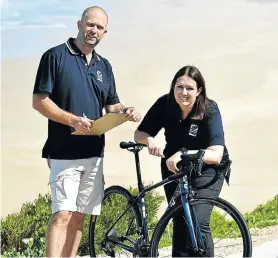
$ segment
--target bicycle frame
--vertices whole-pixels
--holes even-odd
[[[159,187],[175,181],[167,178],[147,188],[145,188],[142,182],[140,165],[139,156],[140,147],[136,146],[133,150],[129,150],[134,152],[135,157],[136,169],[138,184],[138,189],[139,193],[132,201],[124,211],[107,231],[106,236],[107,237],[110,231],[134,204],[138,204],[141,215],[142,220],[142,224],[139,228],[139,236],[144,238],[146,246],[150,244],[148,233],[149,229],[148,228],[146,216],[146,208],[144,198],[145,194]],[[201,236],[201,233],[194,207],[190,207],[189,201],[190,197],[189,198],[188,180],[187,175],[179,179],[179,184],[169,204],[167,209],[168,209],[175,205],[177,197],[180,196],[184,210],[185,217],[187,222],[193,248],[196,252],[204,247],[204,243],[201,237],[199,242],[200,246],[199,248],[196,233],[200,236]],[[133,252],[134,248],[112,239],[108,237],[111,242],[119,246],[128,251]],[[134,244],[132,240],[127,238],[130,242]],[[195,232],[194,228],[194,224],[196,227],[196,232]],[[127,234],[128,233],[129,229],[128,227]]]
[[[201,233],[194,207],[193,208],[192,206],[190,210],[189,199],[189,193],[187,176],[185,176],[179,180],[180,190],[182,203],[184,210],[185,215],[191,239],[192,246],[194,251],[197,252],[199,249],[198,243],[194,228],[194,223],[196,227],[196,231],[200,237]],[[200,239],[200,244],[202,247],[203,250],[204,248],[204,243],[201,237]],[[190,211],[192,211],[192,215],[191,213]]]

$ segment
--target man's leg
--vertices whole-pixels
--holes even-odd
[[[63,257],[75,257],[79,246],[82,235],[83,227],[85,216],[86,215],[78,212],[74,212],[76,213],[73,213],[67,227],[66,239],[62,254]]]
[[[83,226],[85,217],[85,214],[94,214],[99,215],[100,211],[101,201],[102,201],[104,188],[103,183],[103,167],[102,158],[88,158],[90,159],[83,160],[84,168],[81,178],[76,201],[77,207],[78,212],[73,213],[72,217],[69,223],[67,230],[67,234],[66,243],[62,253],[62,255],[67,257],[71,256],[75,256],[79,246],[82,235]]]
[[[76,200],[78,192],[81,175],[84,170],[83,161],[85,160],[51,160],[51,168],[49,181],[51,190],[51,207],[53,215],[51,217],[47,231],[46,248],[46,253],[47,257],[61,257],[62,253],[64,256],[64,245],[68,246],[68,241],[71,243],[75,242],[75,233],[70,239],[67,235],[71,234],[67,231],[78,231],[82,227],[84,218],[82,219],[78,219],[74,215],[77,208],[76,205]],[[79,238],[81,233],[78,233]],[[77,228],[73,230],[72,228]]]
[[[61,211],[52,215],[49,222],[48,227],[48,229],[46,235],[46,257],[61,257],[62,252],[66,239],[66,237],[67,227],[72,215],[72,212],[65,211]]]

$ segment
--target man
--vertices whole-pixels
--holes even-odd
[[[71,133],[76,130],[84,134],[94,125],[93,121],[101,117],[103,108],[108,112],[117,112],[124,111],[129,121],[139,122],[142,116],[132,108],[126,108],[120,102],[116,90],[112,68],[109,62],[95,52],[95,48],[107,32],[108,16],[102,8],[94,6],[86,9],[83,13],[81,20],[77,22],[79,32],[75,39],[71,38],[64,44],[51,48],[43,54],[38,69],[33,94],[33,107],[48,119],[48,137],[42,152],[42,157],[48,159],[51,167],[49,180],[51,191],[52,205],[51,203],[52,212],[46,236],[46,257],[75,256],[81,239],[85,214],[99,215],[104,188],[103,177],[103,165],[104,135],[100,136],[72,135]]]

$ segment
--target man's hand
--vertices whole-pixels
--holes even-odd
[[[77,117],[77,119],[73,122],[71,126],[74,127],[74,128],[77,132],[85,134],[89,132],[90,132],[91,129],[93,125],[93,120],[88,119],[81,117]]]
[[[176,167],[177,163],[181,160],[181,152],[179,151],[166,160],[166,163],[168,170],[174,173],[177,173],[178,172],[177,165]]]
[[[125,110],[125,114],[126,116],[129,121],[138,122],[142,119],[142,115],[137,111],[136,110],[136,109],[132,107],[133,108],[128,108]]]
[[[147,143],[148,149],[150,154],[156,156],[164,158],[163,151],[163,150],[156,141],[153,137],[148,137],[147,142],[148,140],[148,145]]]

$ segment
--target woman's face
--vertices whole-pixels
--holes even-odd
[[[197,97],[200,93],[202,89],[200,88],[198,91],[196,81],[191,78],[187,75],[183,75],[177,79],[176,83],[174,87],[174,94],[176,102],[178,103],[181,108],[182,109],[193,106],[195,102]]]

